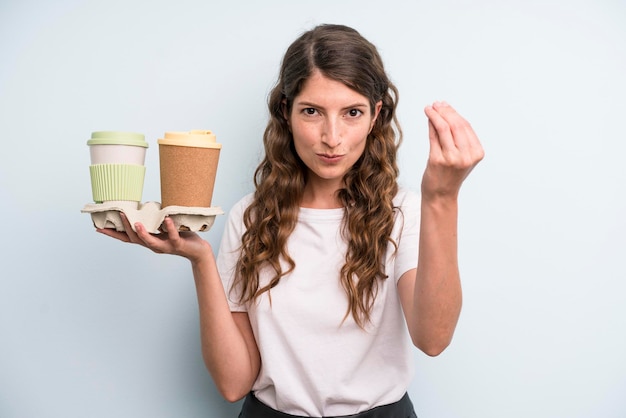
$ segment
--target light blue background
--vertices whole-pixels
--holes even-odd
[[[0,418],[97,417],[235,417],[239,406],[222,401],[203,365],[200,350],[196,298],[188,261],[170,256],[159,256],[94,233],[90,218],[79,210],[91,200],[87,138],[96,130],[142,131],[149,143],[144,200],[160,200],[157,138],[171,130],[212,129],[224,145],[213,202],[226,210],[251,187],[267,113],[265,103],[285,48],[300,32],[324,21],[352,25],[377,45],[400,92],[399,116],[406,135],[401,151],[401,182],[418,189],[428,147],[424,106],[435,100],[447,100],[470,120],[483,141],[488,155],[465,184],[461,197],[460,256],[465,296],[463,313],[452,346],[435,360],[416,351],[416,377],[410,391],[420,418],[551,417],[623,418],[626,414],[626,266],[626,186],[624,118],[626,114],[626,7],[623,1],[353,1],[254,1],[4,0],[0,3],[0,269]],[[226,217],[221,216],[206,237],[217,247]]]

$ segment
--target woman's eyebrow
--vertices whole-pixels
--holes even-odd
[[[304,107],[312,107],[317,108],[324,109],[324,106],[321,105],[311,101],[305,100],[301,101],[296,101],[293,105]],[[355,102],[351,104],[343,107],[342,106],[342,110],[350,109],[355,108],[367,108],[369,107],[369,103],[361,102]]]

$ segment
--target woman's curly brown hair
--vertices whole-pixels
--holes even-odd
[[[398,188],[397,150],[403,136],[395,115],[398,92],[386,75],[382,61],[375,47],[352,28],[339,25],[320,25],[300,36],[288,49],[283,59],[277,84],[270,93],[269,102],[270,119],[264,133],[265,157],[255,171],[254,182],[256,189],[253,201],[244,213],[245,232],[242,237],[242,246],[238,263],[235,285],[240,292],[242,302],[254,301],[258,296],[276,286],[281,278],[294,270],[295,262],[287,252],[286,243],[297,222],[300,204],[307,179],[307,168],[296,153],[286,117],[290,114],[293,102],[314,70],[320,71],[324,76],[340,82],[368,98],[373,115],[377,101],[382,101],[382,108],[367,139],[364,153],[344,178],[344,187],[337,193],[345,209],[342,233],[348,244],[345,264],[341,270],[340,279],[348,300],[346,317],[351,314],[358,325],[362,327],[370,320],[371,309],[377,293],[378,280],[386,279],[384,259],[388,245],[396,245],[390,237],[394,222],[395,209],[392,202]],[[260,287],[259,271],[268,266],[276,273],[266,286]],[[281,266],[281,260],[288,266],[285,271]]]

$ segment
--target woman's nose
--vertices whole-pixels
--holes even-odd
[[[342,140],[341,138],[340,127],[338,122],[330,118],[325,121],[323,130],[322,135],[322,142],[330,148],[334,148],[341,144]]]

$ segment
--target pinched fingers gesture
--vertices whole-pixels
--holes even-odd
[[[97,231],[104,234],[124,242],[137,244],[145,247],[156,253],[179,255],[194,261],[202,256],[209,249],[209,244],[193,232],[179,232],[176,228],[173,221],[168,217],[165,218],[163,224],[163,232],[156,234],[149,233],[143,224],[139,223],[134,224],[135,230],[134,231],[125,215],[122,212],[121,216],[124,226],[125,231],[118,231],[111,229],[97,229]]]
[[[425,113],[428,118],[430,150],[427,166],[422,181],[422,193],[424,197],[456,197],[464,180],[484,156],[484,151],[478,138],[470,124],[449,105],[444,102],[436,102],[425,108]]]

